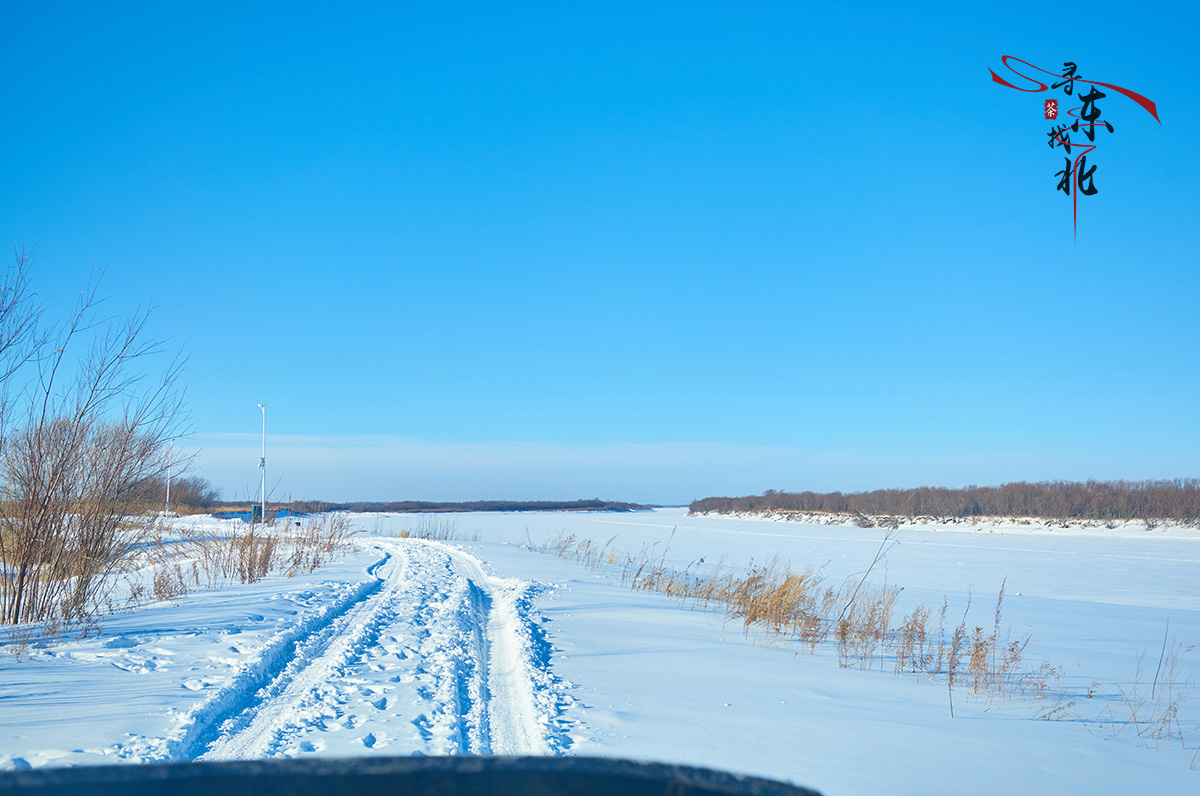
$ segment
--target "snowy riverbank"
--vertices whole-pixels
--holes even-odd
[[[1143,650],[1143,688],[1153,672],[1165,630],[1185,645],[1200,642],[1200,594],[1194,585],[1200,545],[1195,535],[1102,528],[1041,529],[901,527],[886,559],[872,576],[901,587],[900,605],[944,598],[960,617],[970,600],[972,622],[989,623],[1000,583],[1007,579],[1005,622],[1032,634],[1029,657],[1063,667],[1062,693],[1051,700],[1000,702],[957,692],[951,719],[945,682],[839,666],[832,648],[801,655],[784,640],[764,647],[717,611],[695,609],[664,596],[621,588],[614,575],[521,549],[564,530],[624,549],[652,549],[675,566],[744,565],[778,555],[799,568],[812,563],[833,583],[861,576],[887,529],[723,517],[689,517],[680,509],[631,514],[462,514],[437,517],[470,542],[446,544],[394,538],[421,520],[410,515],[356,515],[359,552],[306,576],[201,591],[109,617],[97,636],[33,652],[24,661],[0,655],[0,768],[211,757],[529,752],[629,757],[695,764],[795,781],[828,793],[1188,792],[1199,785],[1200,700],[1181,703],[1178,718],[1186,743],[1139,737],[1121,712]],[[1176,678],[1183,689],[1200,675],[1196,652],[1182,656]],[[1038,720],[1056,705],[1055,720]]]

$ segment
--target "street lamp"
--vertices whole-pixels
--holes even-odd
[[[265,404],[259,403],[258,406],[262,411],[262,455],[260,459],[261,481],[261,521],[266,523],[266,467],[265,444]]]

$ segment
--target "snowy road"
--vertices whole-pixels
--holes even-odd
[[[1185,741],[1138,736],[1120,717],[1123,694],[1151,684],[1135,674],[1143,649],[1156,663],[1169,619],[1169,633],[1186,646],[1200,638],[1194,564],[1200,535],[1103,529],[1030,533],[1026,528],[906,529],[903,544],[890,555],[890,581],[903,588],[900,601],[944,593],[952,611],[964,611],[974,595],[996,590],[1007,576],[1004,621],[1032,633],[1031,667],[1044,659],[1067,670],[1048,699],[997,701],[957,690],[951,718],[946,683],[840,666],[832,644],[798,656],[793,644],[758,645],[722,614],[646,591],[630,591],[615,568],[599,573],[521,548],[564,531],[608,540],[614,527],[623,529],[614,545],[637,551],[674,542],[665,560],[682,568],[705,555],[727,557],[730,565],[786,554],[796,562],[825,562],[834,584],[869,563],[882,530],[687,516],[677,508],[624,517],[612,515],[462,514],[457,520],[477,539],[465,547],[394,536],[414,526],[410,516],[351,518],[374,531],[356,550],[312,573],[221,585],[106,616],[101,632],[0,658],[0,770],[253,756],[255,759],[549,752],[551,754],[651,759],[792,780],[831,793],[1192,793],[1200,776],[1197,653],[1181,654],[1174,676],[1159,680],[1193,698],[1179,705],[1177,730]],[[974,600],[973,625],[992,620],[990,600]],[[1061,720],[1035,720],[1058,709]]]
[[[435,541],[374,539],[368,543],[380,556],[366,571],[367,578],[334,602],[300,616],[265,644],[261,654],[241,668],[237,675],[178,719],[176,729],[165,738],[138,738],[126,748],[142,759],[253,759],[323,751],[333,732],[344,749],[349,735],[362,750],[388,745],[385,729],[410,725],[428,754],[552,754],[559,751],[555,721],[560,693],[547,668],[543,637],[530,624],[528,582],[489,576],[474,555]]]

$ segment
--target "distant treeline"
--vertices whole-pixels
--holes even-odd
[[[352,502],[342,503],[302,500],[283,504],[271,502],[269,508],[273,510],[283,509],[302,514],[336,511],[355,512],[398,513],[486,512],[565,511],[631,511],[651,508],[640,504],[593,499],[570,501],[500,501],[442,502],[409,501],[387,502]],[[244,504],[224,504],[230,510],[245,511]]]
[[[990,487],[969,486],[961,489],[925,486],[908,489],[887,489],[853,493],[779,492],[771,489],[761,495],[738,497],[709,497],[690,503],[690,512],[738,513],[779,511],[816,512],[870,515],[954,517],[1003,516],[1066,519],[1172,519],[1194,521],[1200,518],[1200,478],[1184,479],[1147,481],[1019,482]]]

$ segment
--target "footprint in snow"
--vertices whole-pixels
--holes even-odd
[[[139,644],[138,640],[134,638],[126,636],[122,636],[111,639],[103,644],[103,647],[110,649],[125,649],[135,647]]]
[[[147,674],[160,667],[156,661],[150,660],[145,662],[133,661],[119,662],[115,661],[111,664],[117,668],[132,673],[143,674]]]
[[[386,710],[388,703],[387,697],[383,697],[371,703],[376,709],[382,711]]]

